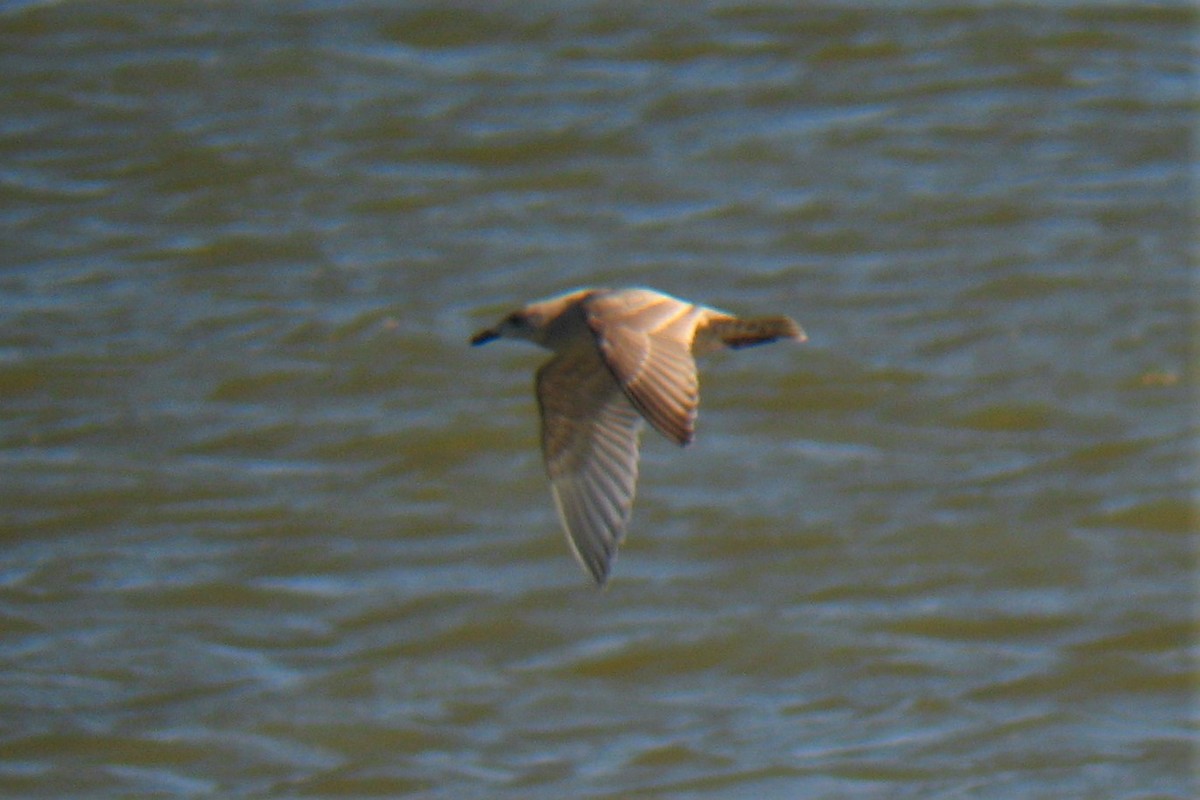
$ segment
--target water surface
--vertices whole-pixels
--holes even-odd
[[[657,6],[614,2],[460,4],[8,3],[0,13],[0,538],[0,793],[13,797],[832,798],[1187,798],[1195,795],[1196,328],[1193,303],[1196,12],[1188,6],[854,7],[735,2]],[[543,355],[511,343],[469,349],[469,333],[528,299],[578,286],[644,284],[737,312],[792,314],[811,339],[707,360],[698,441],[683,452],[648,434],[634,522],[608,590],[594,592],[560,536],[539,460],[532,374]]]

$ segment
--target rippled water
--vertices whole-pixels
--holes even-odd
[[[16,3],[0,10],[0,538],[0,794],[13,797],[1183,798],[1195,795],[1196,324],[1193,305],[1196,12],[1187,5],[813,6],[773,3]],[[635,520],[608,590],[594,592],[559,534],[538,454],[532,372],[544,355],[513,344],[469,349],[467,335],[529,298],[588,285],[648,285],[737,312],[793,314],[812,340],[714,357],[704,364],[699,439],[685,451],[648,435]]]

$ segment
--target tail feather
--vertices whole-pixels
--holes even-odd
[[[736,349],[772,342],[781,339],[792,339],[798,341],[805,341],[807,336],[798,324],[787,316],[769,316],[743,319],[730,317],[711,320],[709,326],[710,332],[726,346]]]

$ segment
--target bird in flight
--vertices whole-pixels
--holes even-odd
[[[559,517],[574,555],[599,586],[605,585],[631,515],[637,479],[639,438],[644,420],[670,440],[683,447],[693,440],[699,400],[695,355],[725,348],[740,348],[786,339],[804,342],[807,334],[787,315],[744,318],[645,288],[611,289],[580,289],[528,304],[471,338],[471,345],[481,345],[499,338],[524,339],[555,353],[536,373],[536,392],[541,418],[541,441],[544,460]]]

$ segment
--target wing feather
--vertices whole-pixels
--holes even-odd
[[[692,441],[698,408],[698,377],[691,346],[696,327],[709,310],[662,294],[645,290],[623,290],[594,295],[585,301],[585,315],[606,364],[633,406],[662,434],[681,445]]]
[[[642,420],[600,358],[598,351],[589,344],[559,354],[537,372],[537,393],[542,420],[543,453],[555,503],[569,543],[576,558],[601,586],[607,579],[630,518],[636,489],[639,437]]]

